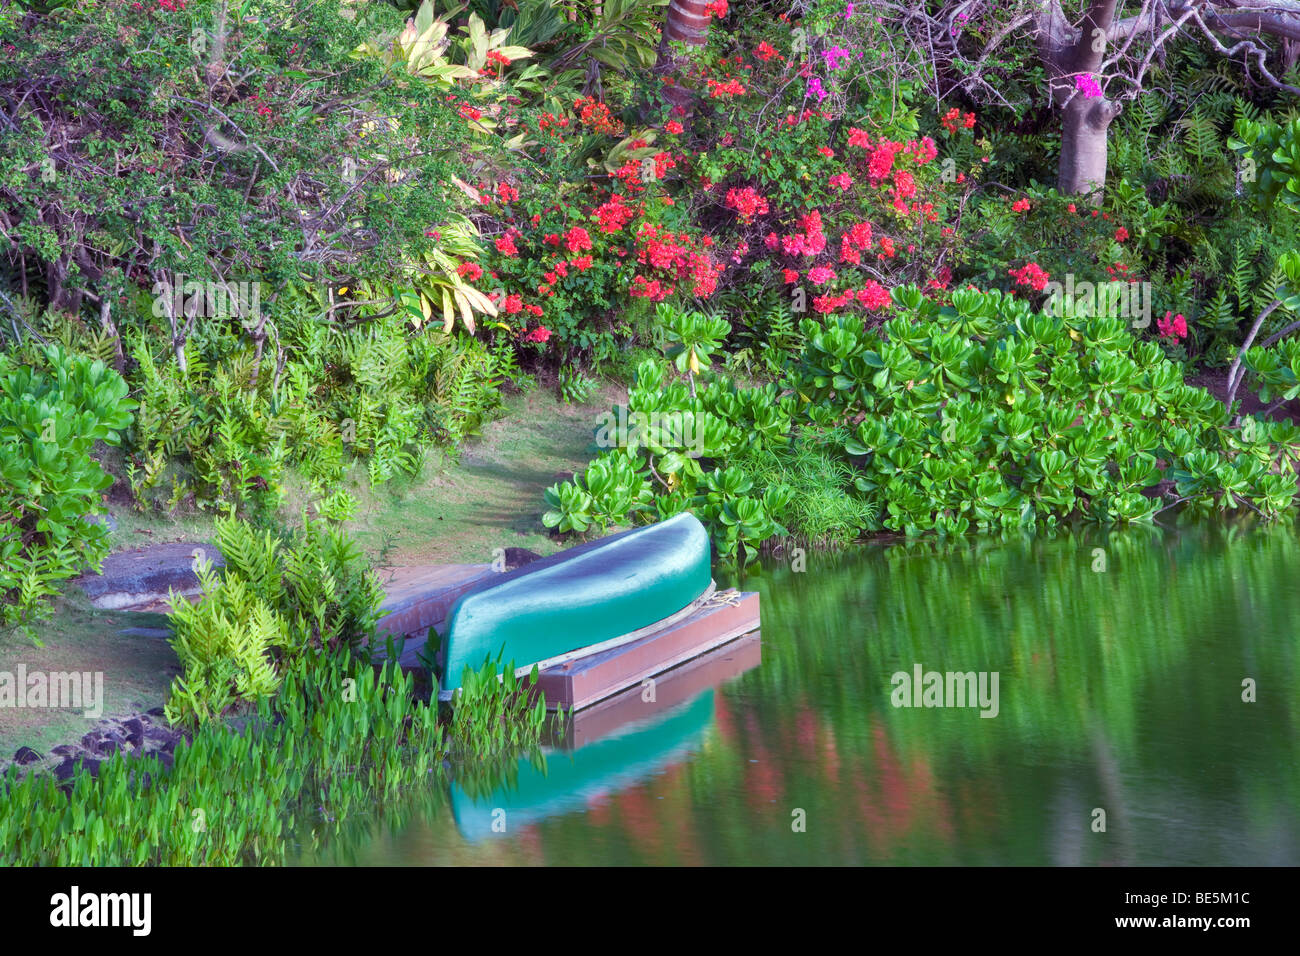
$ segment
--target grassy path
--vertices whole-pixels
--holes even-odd
[[[444,563],[488,563],[496,548],[521,547],[545,555],[560,549],[540,522],[544,489],[588,464],[596,416],[618,398],[611,387],[594,396],[591,405],[576,406],[560,403],[548,389],[510,397],[505,416],[485,426],[482,436],[471,440],[461,449],[458,461],[428,461],[421,476],[413,481],[399,481],[372,491],[362,488],[355,492],[363,503],[356,519],[348,527],[360,545],[377,561],[386,566]]]

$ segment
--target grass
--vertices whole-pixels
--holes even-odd
[[[467,443],[454,459],[430,459],[417,479],[395,481],[376,489],[358,488],[361,510],[348,528],[361,547],[384,567],[444,563],[491,563],[494,549],[520,547],[545,555],[561,548],[540,522],[544,489],[584,468],[590,459],[596,416],[622,397],[615,388],[606,387],[593,394],[589,405],[574,406],[561,403],[550,390],[538,389],[509,397],[505,416],[487,425],[480,437]]]
[[[45,647],[38,648],[19,636],[0,637],[0,671],[15,672],[21,663],[28,672],[101,672],[103,676],[102,717],[125,717],[161,705],[174,675],[180,672],[178,660],[165,638],[123,635],[119,631],[129,628],[158,628],[166,625],[163,615],[98,610],[74,587],[54,602],[52,618],[37,627]],[[82,710],[34,709],[0,707],[0,767],[23,745],[44,753],[57,744],[75,742],[88,732],[96,720],[85,716]]]

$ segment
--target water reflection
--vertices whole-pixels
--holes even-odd
[[[1300,538],[1293,529],[1215,526],[1137,533],[869,548],[838,556],[809,554],[804,574],[775,559],[740,584],[763,593],[762,663],[674,698],[670,680],[659,684],[654,713],[643,711],[638,690],[574,725],[541,767],[525,761],[490,779],[463,772],[455,788],[382,830],[328,844],[312,861],[373,863],[694,864],[1222,865],[1300,863]],[[1000,709],[992,720],[969,708],[901,708],[890,705],[891,675],[921,664],[926,670],[1000,673]],[[506,812],[506,833],[491,832],[491,809]],[[1101,810],[1106,830],[1093,829]]]
[[[756,634],[730,643],[657,678],[573,715],[554,731],[543,753],[521,759],[508,780],[495,781],[487,787],[459,781],[451,783],[451,805],[457,828],[471,842],[507,835],[515,828],[586,807],[660,772],[699,751],[714,716],[714,686],[761,663],[761,642]]]

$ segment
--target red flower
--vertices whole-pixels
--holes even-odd
[[[877,310],[891,307],[892,299],[889,292],[877,280],[868,280],[864,287],[856,293],[857,300],[865,308],[869,310]]]
[[[495,240],[495,246],[498,251],[507,257],[513,257],[518,255],[518,250],[511,235],[509,234]]]
[[[1115,230],[1114,236],[1115,240],[1122,243],[1129,238],[1129,233],[1127,229],[1123,227],[1120,227]]]
[[[1016,212],[1021,212],[1026,211],[1030,208],[1030,204],[1028,200],[1024,198],[1021,198],[1012,203],[1012,210]]]
[[[676,135],[681,134],[684,130],[683,124],[675,120],[670,120],[665,125],[665,129],[669,134]]]
[[[1008,270],[1008,274],[1016,280],[1016,284],[1030,287],[1035,291],[1041,291],[1047,283],[1050,277],[1049,273],[1045,272],[1037,263],[1031,262],[1017,270]]]
[[[1187,336],[1188,331],[1185,319],[1182,314],[1174,315],[1170,312],[1166,312],[1165,318],[1157,320],[1157,327],[1162,337],[1180,340]]]
[[[522,337],[524,341],[529,342],[543,343],[549,340],[552,333],[545,326],[539,326]]]
[[[466,262],[459,265],[457,269],[458,275],[471,281],[475,281],[482,277],[483,271],[481,267],[474,263],[470,263]]]
[[[565,234],[565,243],[570,253],[577,253],[583,250],[588,250],[593,248],[591,240],[587,230],[578,226],[574,226]]]
[[[767,200],[752,187],[746,187],[742,189],[733,188],[728,191],[725,201],[727,207],[737,210],[743,223],[751,223],[756,215],[763,215],[769,213],[769,206]]]

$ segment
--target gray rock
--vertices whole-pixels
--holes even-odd
[[[507,570],[512,570],[540,559],[542,557],[528,549],[514,547],[504,548],[504,557]]]
[[[74,581],[87,595],[94,606],[105,609],[126,610],[147,608],[166,602],[171,590],[187,596],[200,594],[200,583],[193,567],[196,550],[217,567],[225,563],[218,549],[210,544],[178,542],[150,546],[133,551],[115,553],[105,558],[100,573],[86,573]]]
[[[89,773],[93,776],[98,776],[101,761],[83,757],[75,758],[69,757],[55,767],[53,772],[56,779],[61,782],[66,782],[71,780],[79,768]]]
[[[123,729],[126,735],[126,742],[132,747],[138,749],[142,747],[144,740],[144,725],[139,718],[133,718],[124,722]]]

